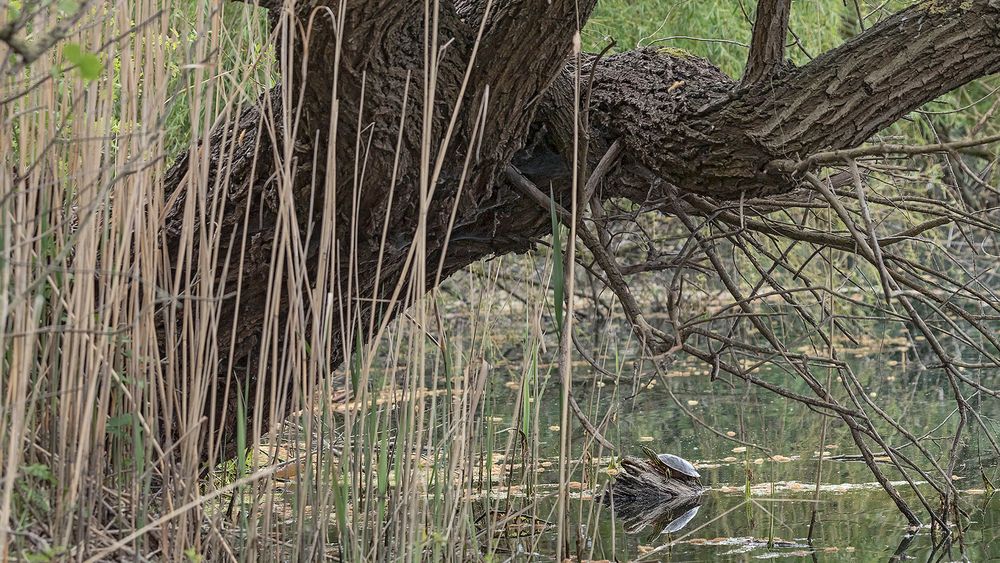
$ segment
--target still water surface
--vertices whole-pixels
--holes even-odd
[[[913,532],[864,464],[854,459],[857,450],[843,424],[830,418],[822,443],[823,418],[774,394],[719,384],[707,385],[706,377],[678,377],[667,380],[677,402],[659,385],[630,400],[631,383],[586,381],[573,387],[585,409],[597,419],[612,409],[617,413],[606,434],[631,455],[641,455],[640,446],[681,455],[697,465],[709,490],[696,510],[686,505],[639,529],[632,514],[615,514],[594,500],[610,477],[611,458],[597,458],[575,465],[569,490],[571,517],[569,552],[580,560],[623,560],[714,561],[718,560],[805,559],[828,561],[945,560],[1000,561],[1000,499],[989,493],[983,474],[997,484],[997,459],[981,431],[966,431],[956,482],[963,494],[961,507],[969,514],[964,529],[945,545],[926,528]],[[555,378],[551,376],[531,402],[536,405],[539,445],[535,467],[539,481],[532,494],[540,500],[533,516],[521,518],[519,525],[498,532],[497,560],[552,559],[557,548],[553,528],[558,464],[560,402]],[[865,368],[870,397],[877,398],[933,452],[944,456],[951,444],[954,402],[941,391],[941,382],[929,371],[900,373],[890,365],[869,363]],[[483,494],[491,506],[510,512],[527,505],[525,488],[500,475]],[[508,382],[505,389],[494,389],[488,411],[497,431],[508,428],[521,393],[516,383]],[[767,448],[746,448],[694,423],[676,402],[724,435]],[[995,402],[978,404],[993,433],[1000,416]],[[901,482],[898,488],[916,512],[920,507],[916,494]],[[933,503],[940,502],[926,483],[918,488]],[[894,481],[902,481],[900,474],[886,464],[886,475]],[[495,476],[509,471],[501,457],[494,469]],[[819,456],[824,455],[818,495],[816,489]],[[676,528],[685,517],[691,520],[674,533],[662,533],[663,528]],[[581,444],[587,437],[579,430],[572,443]],[[789,381],[790,376],[774,373],[775,380]]]

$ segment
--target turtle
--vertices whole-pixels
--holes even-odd
[[[642,446],[643,451],[654,467],[658,467],[665,471],[671,478],[694,483],[700,484],[700,474],[690,462],[678,456],[670,454],[657,454],[647,447]]]

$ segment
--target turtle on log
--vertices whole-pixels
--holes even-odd
[[[653,466],[657,467],[671,478],[683,481],[691,481],[700,486],[700,474],[690,462],[678,456],[670,454],[657,454],[647,447],[642,446],[642,449]]]
[[[691,463],[678,456],[670,454],[658,454],[643,446],[644,458],[625,455],[621,461],[619,472],[602,497],[603,502],[611,506],[614,511],[626,521],[626,531],[636,532],[648,526],[660,528],[666,525],[664,532],[672,532],[672,527],[683,527],[697,512],[696,508],[702,503],[702,496],[706,489],[701,483],[699,473]],[[674,524],[677,520],[683,520],[683,523]]]

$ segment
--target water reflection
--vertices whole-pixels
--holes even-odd
[[[925,526],[914,534],[865,464],[854,462],[855,445],[846,425],[830,421],[824,433],[824,419],[790,401],[752,389],[707,387],[702,377],[674,377],[668,381],[674,395],[701,419],[697,424],[656,388],[626,401],[617,398],[612,384],[573,387],[592,420],[614,412],[608,431],[627,457],[649,443],[659,451],[683,453],[712,488],[696,498],[626,503],[593,502],[603,488],[628,469],[624,459],[586,456],[569,478],[584,488],[571,490],[569,548],[581,560],[652,560],[701,561],[800,558],[822,561],[951,560],[985,561],[1000,558],[1000,495],[990,495],[997,483],[997,462],[982,428],[967,428],[954,483],[959,492],[962,528],[953,527],[950,541]],[[953,402],[939,396],[929,372],[891,372],[887,377],[884,362],[857,367],[871,393],[894,398],[885,406],[893,417],[905,417],[908,427],[934,444],[956,423]],[[537,465],[558,466],[560,401],[539,400],[533,422],[538,428]],[[556,551],[555,525],[525,541],[524,552],[553,555]],[[513,421],[521,391],[512,388],[510,396],[498,401],[491,415]],[[994,437],[1000,433],[1000,402],[982,402],[982,415]],[[919,505],[918,493],[907,486],[898,471],[888,470],[887,477],[911,506]],[[556,496],[522,501],[552,523]],[[556,471],[538,470],[536,492],[558,487]],[[779,373],[761,370],[760,377],[780,382],[805,395],[811,391]],[[916,485],[926,499],[936,494],[929,484]],[[586,443],[586,434],[576,428],[573,444]],[[744,447],[744,442],[762,445],[762,449]]]
[[[696,516],[703,503],[703,497],[699,497],[676,498],[658,503],[654,502],[634,502],[620,503],[612,508],[615,515],[621,522],[625,533],[635,535],[648,532],[647,542],[661,534],[675,533],[687,526]]]

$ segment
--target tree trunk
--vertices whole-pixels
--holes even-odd
[[[899,13],[800,69],[774,63],[774,50],[752,50],[763,54],[750,79],[737,84],[705,60],[656,49],[642,49],[602,58],[574,53],[575,38],[597,0],[456,0],[427,15],[422,3],[396,0],[298,1],[295,13],[272,18],[290,80],[213,132],[207,145],[194,146],[168,173],[169,208],[162,236],[174,274],[166,291],[175,298],[163,310],[163,356],[178,366],[184,377],[209,376],[215,383],[203,392],[208,425],[224,433],[202,432],[231,453],[236,398],[241,389],[250,399],[248,415],[284,416],[295,377],[276,379],[286,343],[316,336],[285,333],[261,350],[263,327],[284,327],[292,316],[323,310],[328,317],[304,321],[331,326],[322,344],[329,369],[339,364],[357,339],[367,340],[378,326],[446,277],[485,257],[530,250],[551,229],[550,212],[509,181],[504,171],[511,165],[567,208],[573,195],[573,131],[576,84],[589,98],[589,114],[580,138],[591,170],[616,140],[625,148],[597,189],[596,197],[678,202],[687,192],[725,199],[790,192],[799,185],[797,162],[820,150],[853,148],[922,104],[972,80],[1000,69],[1000,3],[990,0],[925,2]],[[218,338],[216,350],[189,350],[193,319],[208,316]],[[327,306],[289,306],[287,288],[328,288],[315,298]],[[284,279],[278,288],[269,280],[289,262],[306,265],[308,279]],[[276,242],[292,240],[293,255],[275,254]],[[166,424],[182,434],[179,411]],[[280,405],[268,403],[271,396],[286,396]],[[211,309],[197,296],[218,300]],[[261,125],[276,115],[272,130]],[[769,42],[785,34],[771,30]]]

